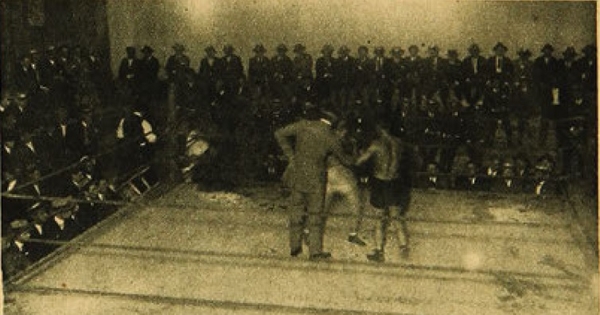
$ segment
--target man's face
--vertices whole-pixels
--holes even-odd
[[[433,58],[438,57],[439,54],[438,50],[434,49],[430,49],[429,52],[429,56]]]
[[[47,221],[49,217],[47,212],[43,210],[39,210],[35,212],[32,218],[36,223],[38,223],[42,224]]]
[[[409,49],[409,53],[411,57],[416,57],[418,54],[418,48],[414,47],[412,47]]]
[[[545,49],[543,52],[543,56],[547,58],[553,57],[552,56],[552,51],[548,49]]]
[[[506,52],[503,48],[499,48],[495,50],[495,55],[498,57],[504,57]]]
[[[359,48],[358,53],[359,58],[363,59],[367,57],[368,55],[367,51],[364,49],[360,49]]]

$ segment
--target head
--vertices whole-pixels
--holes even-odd
[[[300,56],[304,54],[306,49],[306,47],[302,44],[299,43],[295,45],[293,51],[297,56]]]
[[[260,57],[264,56],[264,55],[266,51],[265,47],[261,44],[259,44],[254,47],[253,51],[255,54],[255,55]]]
[[[385,53],[385,51],[384,47],[380,46],[379,46],[374,49],[374,54],[378,57],[384,57]]]
[[[46,48],[45,54],[47,58],[53,58],[55,56],[56,50],[55,46],[53,46],[51,45]]]
[[[172,47],[172,48],[174,51],[175,55],[183,55],[184,50],[185,52],[185,47],[180,43],[175,43]]]
[[[224,55],[227,56],[232,56],[235,50],[233,46],[228,44],[224,46],[223,51]]]
[[[448,50],[447,55],[449,60],[453,62],[460,60],[457,58],[459,57],[458,54],[457,50],[451,49],[453,50]]]
[[[135,47],[131,47],[131,46],[126,48],[126,54],[128,59],[132,59],[136,58],[136,51]]]
[[[10,223],[10,233],[14,238],[15,241],[24,242],[28,241],[30,239],[31,235],[29,231],[30,225],[28,221],[26,220],[15,220]]]
[[[504,57],[508,49],[503,43],[499,42],[494,46],[493,51],[496,57]]]
[[[338,49],[338,56],[341,57],[345,57],[349,55],[350,50],[347,46],[343,45]]]
[[[31,214],[31,219],[33,223],[38,224],[42,224],[46,222],[48,220],[49,216],[48,212],[43,207],[39,207],[35,209],[34,209],[32,213]]]
[[[32,63],[38,63],[40,61],[41,57],[41,56],[40,52],[36,49],[31,49],[30,52],[30,56]]]
[[[553,46],[549,44],[545,44],[541,50],[543,56],[547,58],[552,57],[554,50]]]
[[[287,53],[288,49],[286,45],[282,44],[278,45],[276,50],[278,55],[281,56],[285,56]]]
[[[480,49],[478,45],[476,44],[472,44],[468,49],[468,51],[471,57],[478,57],[480,53]]]
[[[334,51],[334,47],[328,44],[326,46],[325,44],[321,50],[322,55],[326,57],[331,57]]]
[[[216,55],[216,50],[213,46],[209,46],[205,48],[205,50],[206,56],[210,58],[214,58]]]
[[[402,58],[403,54],[404,54],[404,50],[399,47],[394,47],[393,49],[392,47],[391,53],[392,57],[398,59]]]
[[[519,57],[520,60],[524,61],[528,61],[531,56],[531,51],[527,49],[520,49],[517,53]]]
[[[414,45],[411,45],[408,50],[409,50],[409,54],[411,57],[415,57],[418,56],[419,52],[419,50],[418,46]]]
[[[24,67],[30,67],[32,64],[32,60],[30,55],[29,54],[25,54],[21,56],[20,60],[20,64]]]
[[[152,56],[154,51],[153,48],[152,48],[148,46],[144,46],[141,50],[141,51],[143,54],[144,58],[148,58]]]
[[[434,58],[439,56],[439,48],[436,46],[430,46],[428,50],[429,57],[430,57]]]
[[[360,46],[357,51],[358,57],[362,59],[369,57],[368,56],[368,48],[365,46]]]
[[[589,60],[595,60],[596,58],[597,49],[596,46],[592,45],[587,45],[582,49],[582,53],[583,53],[585,58]]]

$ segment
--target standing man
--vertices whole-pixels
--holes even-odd
[[[289,101],[291,93],[291,89],[290,84],[292,79],[293,63],[291,59],[287,54],[288,49],[286,45],[280,44],[277,48],[277,54],[272,59],[272,73],[271,86],[274,99],[278,99],[284,101]]]
[[[559,71],[559,62],[553,55],[554,48],[551,44],[547,44],[541,49],[542,55],[535,60],[533,66],[533,81],[536,85],[536,100],[541,110],[541,125],[539,133],[539,141],[541,145],[545,145],[547,138],[550,121],[556,118],[557,109],[560,104],[559,91],[559,81],[558,77]]]
[[[319,100],[321,106],[332,106],[335,93],[335,84],[336,78],[335,76],[336,60],[332,57],[334,49],[331,45],[328,44],[323,46],[321,51],[322,57],[317,58],[315,68],[316,75],[315,80],[315,86],[317,90],[318,102]]]
[[[335,119],[334,114],[322,113],[312,108],[308,113],[308,117],[276,131],[275,136],[282,150],[288,159],[289,163],[283,177],[283,182],[292,192],[294,207],[289,217],[289,232],[290,252],[291,256],[295,257],[302,253],[302,244],[303,232],[305,228],[309,231],[308,241],[310,260],[317,260],[330,258],[332,254],[323,251],[323,239],[326,217],[324,206],[327,178],[327,158],[332,155],[339,159],[343,164],[351,165],[353,161],[343,153],[342,146],[331,127]]]
[[[256,54],[249,59],[248,77],[248,81],[251,91],[251,95],[254,100],[260,103],[260,105],[265,105],[269,87],[269,83],[271,75],[271,69],[270,60],[265,56],[266,48],[261,44],[257,44],[252,51]]]
[[[370,160],[373,162],[373,173],[370,180],[371,184],[371,192],[370,201],[372,206],[383,211],[381,218],[381,228],[377,230],[379,245],[372,254],[367,255],[368,260],[382,262],[386,259],[384,253],[387,239],[387,232],[390,225],[394,225],[394,230],[402,232],[397,237],[400,247],[401,254],[408,255],[408,235],[404,216],[407,210],[410,200],[410,189],[411,183],[409,173],[411,168],[408,162],[411,152],[403,150],[401,140],[389,134],[389,125],[383,120],[377,127],[377,136],[366,151],[359,157],[356,164],[360,165]]]
[[[190,65],[190,59],[185,53],[184,55],[185,48],[182,44],[177,43],[172,46],[174,51],[173,55],[169,56],[165,65],[165,69],[167,73],[169,79],[173,81],[178,80],[184,77],[185,71]]]
[[[311,55],[306,52],[306,47],[302,44],[295,44],[293,51],[296,54],[293,60],[294,68],[293,72],[294,78],[294,87],[293,91],[296,103],[299,104],[304,104],[310,97],[312,93],[312,87],[313,75],[312,71],[313,65],[313,60]]]

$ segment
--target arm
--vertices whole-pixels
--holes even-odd
[[[284,127],[280,129],[275,132],[275,137],[284,154],[285,154],[288,159],[293,159],[294,154],[294,150],[292,144],[291,138],[296,137],[298,132],[299,127],[297,123],[296,124],[292,124]]]
[[[374,155],[376,151],[376,146],[373,144],[369,146],[369,147],[366,151],[359,156],[355,163],[356,166],[361,165],[368,161]]]

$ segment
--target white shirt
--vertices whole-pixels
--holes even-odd
[[[57,216],[56,217],[55,215],[54,220],[57,224],[59,226],[60,230],[64,230],[65,226],[65,220]]]

